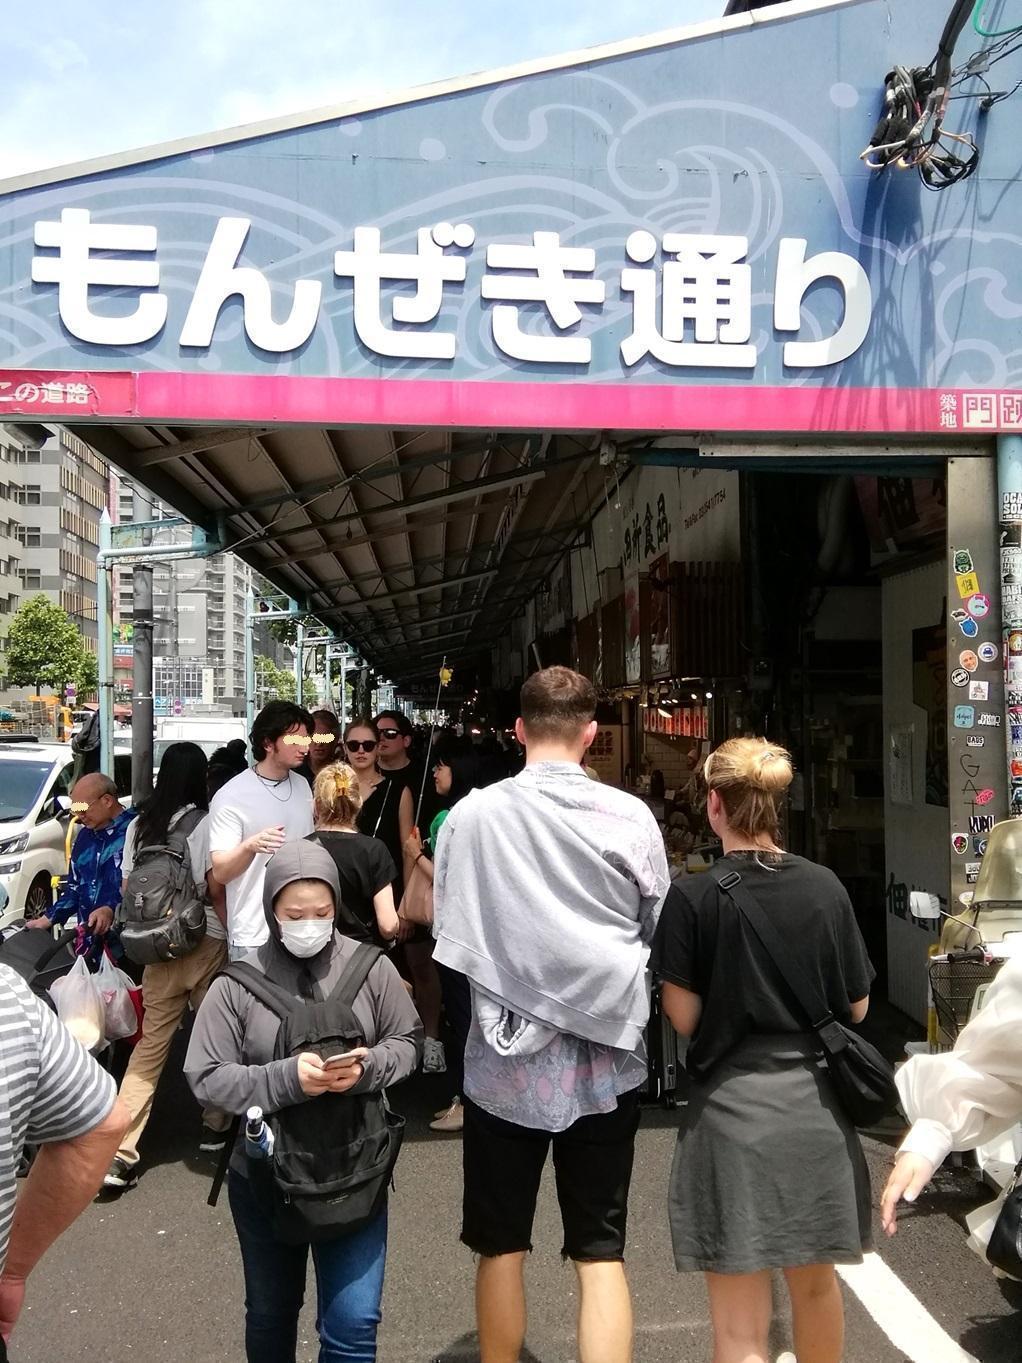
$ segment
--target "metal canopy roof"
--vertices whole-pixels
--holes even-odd
[[[488,651],[585,528],[590,506],[603,487],[594,437],[358,428],[216,428],[90,425],[78,431],[96,450],[140,484],[208,531],[353,645],[383,674],[401,683],[434,671],[444,655],[456,665]]]

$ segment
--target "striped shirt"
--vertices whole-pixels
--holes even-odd
[[[98,1126],[110,1112],[116,1099],[116,1084],[65,1028],[50,1008],[33,994],[23,979],[9,968],[0,965],[0,1271],[5,1261],[17,1194],[17,1170],[25,1145],[69,1140]]]

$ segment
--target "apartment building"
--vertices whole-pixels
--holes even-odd
[[[153,597],[154,621],[154,697],[157,714],[172,714],[197,704],[230,703],[244,696],[245,617],[254,574],[247,564],[230,553],[202,559],[159,560],[157,548],[154,552]],[[115,667],[118,690],[126,699],[131,691],[133,595],[132,569],[118,569],[115,590]],[[130,481],[117,476],[114,500],[119,523],[134,521],[136,492]],[[141,490],[139,512],[148,520],[168,519],[174,513]],[[188,526],[157,534],[160,543],[186,543],[192,536]]]
[[[42,592],[65,610],[77,626],[87,646],[94,651],[97,644],[97,567],[100,519],[109,497],[109,467],[86,443],[72,433],[44,428],[5,427],[0,434],[0,444],[8,440],[16,461],[17,517],[14,537],[18,557],[17,576],[19,594],[25,598]],[[0,540],[0,560],[7,555]],[[0,603],[3,596],[3,581],[0,577]]]
[[[10,621],[20,602],[21,585],[22,473],[21,465],[25,447],[15,431],[0,427],[0,666],[5,652]]]

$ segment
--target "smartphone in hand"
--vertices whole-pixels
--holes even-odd
[[[357,1049],[350,1052],[336,1054],[323,1059],[324,1069],[347,1068],[361,1061],[366,1053],[363,1049]]]

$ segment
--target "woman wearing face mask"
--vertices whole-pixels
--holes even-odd
[[[421,1048],[422,1026],[392,964],[380,957],[352,1006],[367,1043],[354,1064],[329,1069],[312,1050],[286,1059],[272,1058],[280,1019],[238,982],[223,976],[214,982],[197,1016],[185,1063],[186,1078],[199,1099],[238,1115],[257,1105],[268,1115],[329,1093],[369,1093],[391,1086],[414,1072]],[[340,887],[334,862],[324,848],[302,841],[285,844],[268,863],[264,886],[264,908],[271,936],[248,961],[271,983],[301,1002],[327,999],[359,944],[336,933],[334,925]],[[246,1285],[246,1357],[249,1363],[295,1363],[298,1321],[304,1295],[309,1246],[286,1244],[274,1235],[268,1193],[252,1177],[243,1139],[234,1146],[229,1177],[230,1205],[241,1249]],[[385,1206],[371,1223],[353,1232],[312,1245],[317,1285],[320,1362],[374,1363],[388,1230]]]

